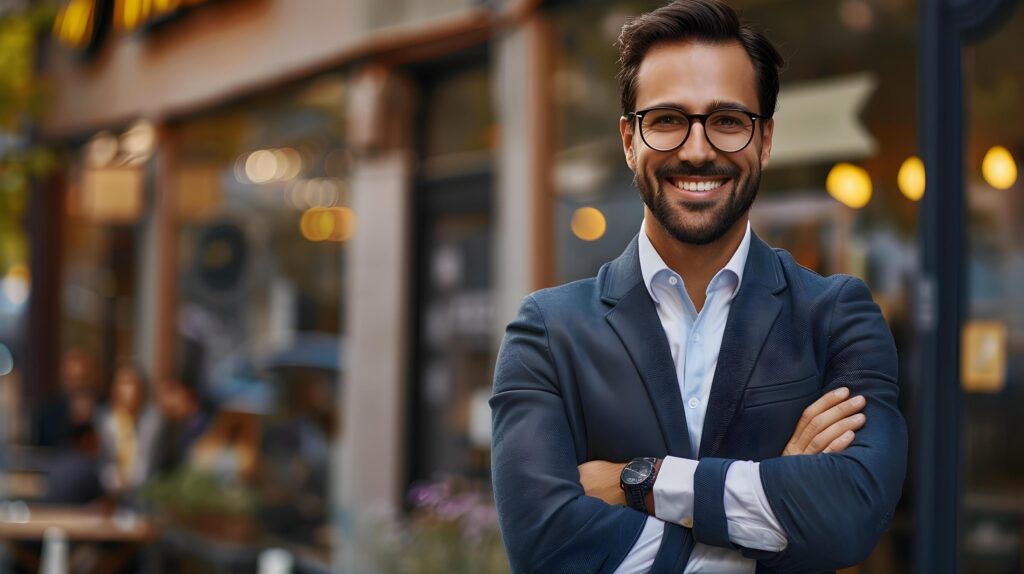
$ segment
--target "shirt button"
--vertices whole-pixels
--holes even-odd
[[[669,283],[674,286],[677,285],[678,281],[678,280],[675,276],[671,276],[669,279]]]
[[[693,526],[693,519],[691,518],[686,518],[681,521],[681,525],[687,528],[692,528]]]
[[[700,342],[701,338],[700,334],[694,334],[692,337],[692,341],[695,342],[695,343]]]
[[[691,398],[688,402],[689,407],[692,408],[697,408],[700,402],[697,398]]]

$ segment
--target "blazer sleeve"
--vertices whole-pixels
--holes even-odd
[[[867,423],[857,434],[853,444],[841,453],[778,457],[760,462],[761,479],[770,505],[788,537],[788,546],[778,554],[744,549],[744,554],[777,571],[794,572],[833,570],[855,565],[867,558],[888,526],[901,493],[906,467],[908,442],[905,422],[897,407],[897,356],[892,336],[865,283],[851,276],[840,288],[832,314],[823,393],[847,385],[853,395],[865,395]],[[720,530],[725,521],[721,492],[729,460],[705,459],[700,462],[695,477],[695,491],[694,536],[699,541],[724,546]],[[697,528],[702,523],[712,528]]]
[[[496,365],[493,396],[490,401],[492,412],[492,463],[493,485],[499,522],[513,572],[545,572],[578,573],[611,572],[620,564],[640,535],[646,519],[644,514],[623,507],[611,506],[596,498],[586,496],[579,480],[577,456],[540,308],[531,296],[524,301],[517,317],[507,328]]]

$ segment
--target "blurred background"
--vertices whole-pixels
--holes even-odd
[[[489,398],[494,359],[504,326],[531,290],[592,275],[638,231],[643,210],[621,154],[615,40],[626,18],[662,4],[637,0],[3,0],[0,4],[0,572],[507,572],[489,488]],[[951,13],[944,16],[953,52],[937,54],[929,12],[913,0],[734,0],[744,17],[765,30],[787,58],[773,153],[751,218],[759,235],[820,274],[851,273],[867,281],[896,338],[901,358],[901,406],[913,432],[910,471],[893,525],[870,558],[850,572],[929,572],[936,555],[946,571],[1024,573],[1024,441],[1015,419],[1024,409],[1024,194],[1018,173],[1024,142],[1024,11],[1005,9],[962,47]],[[962,181],[941,181],[964,227],[920,229],[919,215],[939,185],[925,179],[921,112],[962,93],[940,143],[962,162]],[[949,321],[930,301],[949,286],[921,281],[923,268],[937,265],[963,277]],[[950,93],[918,85],[924,59],[952,78]],[[939,364],[949,385],[942,389],[923,366]],[[937,355],[935,337],[954,342]]]

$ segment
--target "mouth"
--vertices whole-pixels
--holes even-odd
[[[723,187],[729,180],[726,178],[715,179],[684,177],[671,177],[666,179],[667,183],[679,190],[691,194],[705,194],[713,192]]]

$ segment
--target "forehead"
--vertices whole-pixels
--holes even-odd
[[[692,113],[706,112],[716,102],[735,102],[760,113],[757,92],[755,71],[749,55],[738,42],[715,44],[694,42],[660,44],[652,47],[645,56],[638,71],[637,82],[636,109],[667,104],[677,105]]]

